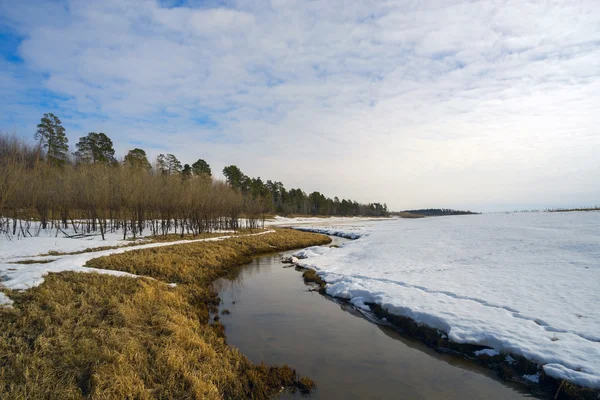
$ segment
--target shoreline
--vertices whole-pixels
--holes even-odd
[[[107,397],[112,398],[138,397],[143,398],[165,397],[216,398],[270,398],[283,387],[303,393],[310,392],[314,384],[310,379],[299,376],[290,366],[270,366],[252,363],[236,349],[227,345],[224,329],[217,316],[219,299],[211,284],[232,270],[263,254],[329,243],[330,237],[277,228],[273,233],[256,236],[235,237],[219,241],[191,243],[129,251],[88,260],[86,267],[132,273],[139,277],[120,277],[97,273],[58,272],[46,275],[43,283],[26,291],[10,291],[13,307],[0,309],[0,348],[5,355],[0,362],[0,397],[21,398],[26,394],[31,398],[40,398],[52,395],[67,398]]]
[[[316,285],[316,289],[309,289],[335,301],[350,305],[363,314],[368,313],[371,321],[377,324],[392,327],[400,333],[411,338],[417,339],[431,348],[438,352],[451,353],[483,366],[495,372],[501,379],[514,382],[524,386],[536,394],[547,395],[548,398],[570,400],[595,400],[600,398],[600,390],[583,387],[572,383],[564,379],[555,379],[545,374],[543,366],[522,356],[506,353],[500,353],[486,346],[471,344],[461,344],[450,341],[446,333],[426,325],[418,323],[409,317],[393,314],[382,308],[378,303],[364,303],[369,307],[370,311],[363,310],[353,305],[349,300],[329,295],[326,291],[327,282],[323,280],[316,270],[297,265],[291,258],[285,262],[294,264],[297,271],[302,272],[302,277],[307,285]],[[294,227],[294,229],[306,232],[320,233],[355,240],[360,239],[363,235],[311,227]],[[525,380],[522,375],[530,376],[539,382]]]

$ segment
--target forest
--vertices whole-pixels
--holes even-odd
[[[248,177],[234,164],[222,169],[227,182],[214,179],[209,164],[201,158],[191,164],[183,164],[172,154],[161,154],[151,163],[143,149],[136,148],[128,151],[121,159],[116,158],[112,140],[104,133],[91,132],[80,138],[71,153],[65,129],[57,116],[49,113],[43,116],[33,137],[36,142],[30,142],[5,134],[0,134],[0,232],[9,236],[36,236],[43,230],[69,231],[79,235],[98,232],[103,236],[109,231],[122,230],[123,238],[139,236],[148,231],[153,235],[172,233],[195,235],[217,229],[256,228],[264,224],[264,219],[273,214],[291,215],[296,214],[319,216],[388,216],[387,205],[378,203],[363,204],[350,200],[327,197],[316,191],[309,194],[298,188],[287,190],[281,182]]]

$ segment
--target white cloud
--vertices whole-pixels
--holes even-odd
[[[234,162],[250,175],[279,180],[291,186],[367,201],[386,201],[394,208],[425,206],[482,207],[600,203],[600,157],[600,29],[600,11],[595,1],[554,2],[524,1],[438,1],[424,3],[408,1],[237,1],[229,6],[164,8],[154,1],[96,1],[72,0],[52,6],[31,1],[17,5],[0,0],[0,10],[13,28],[26,37],[19,50],[27,69],[44,75],[43,88],[67,97],[57,111],[70,126],[71,141],[88,131],[104,131],[113,136],[121,153],[140,141],[162,147],[149,152],[170,151],[189,163],[201,156],[213,164],[214,171]],[[216,125],[199,126],[196,120],[212,120]],[[11,85],[23,84],[13,73]]]

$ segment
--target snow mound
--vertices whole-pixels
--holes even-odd
[[[292,256],[298,259],[305,259],[322,255],[332,251],[332,247],[318,246],[312,246],[293,253]]]
[[[313,227],[294,227],[294,229],[306,232],[310,232],[323,234],[331,236],[335,236],[349,239],[353,240],[358,239],[368,234],[364,231],[358,232],[349,231],[349,228],[344,229],[328,227],[321,228]]]
[[[499,353],[521,355],[543,366],[545,373],[558,379],[566,379],[578,385],[600,389],[600,254],[600,212],[573,212],[569,213],[532,213],[496,214],[441,217],[412,220],[405,219],[330,228],[310,227],[323,233],[360,234],[360,238],[336,249],[320,251],[308,248],[300,265],[317,270],[327,284],[327,294],[350,300],[355,304],[376,303],[391,313],[405,316],[446,333],[451,341],[486,346]]]

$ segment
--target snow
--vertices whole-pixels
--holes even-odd
[[[31,237],[15,237],[11,240],[4,236],[0,236],[0,258],[14,258],[19,257],[26,258],[53,251],[66,252],[76,252],[91,248],[109,246],[118,246],[133,243],[128,240],[122,240],[122,232],[106,233],[106,240],[102,240],[100,233],[84,237],[76,238],[70,238],[61,233],[57,236],[55,231],[50,232],[42,231],[39,236]],[[139,239],[141,243],[145,239]],[[67,232],[71,234],[75,232]]]
[[[500,353],[523,356],[542,365],[546,374],[584,386],[600,389],[600,212],[571,212],[567,213],[525,213],[454,216],[419,219],[396,219],[378,222],[358,222],[329,228],[338,232],[360,234],[358,239],[320,253],[311,249],[299,255],[308,257],[298,261],[297,265],[315,269],[327,283],[327,293],[359,304],[376,303],[391,313],[410,317],[416,321],[445,332],[452,341],[486,346]]]
[[[353,240],[358,239],[366,234],[362,232],[356,232],[348,231],[348,228],[342,229],[344,228],[330,227],[323,228],[307,227],[296,227],[294,228],[301,231],[319,233],[332,236],[336,236],[345,238]]]
[[[484,349],[476,351],[473,353],[477,356],[484,355],[492,357],[496,356],[500,354],[498,351],[491,349]]]
[[[332,247],[317,246],[313,246],[301,250],[294,253],[292,258],[292,262],[294,261],[294,257],[298,259],[304,259],[308,258],[322,255],[331,251]]]
[[[389,220],[391,218],[383,217],[294,217],[292,218],[280,216],[276,216],[273,218],[265,221],[265,226],[298,226],[304,224],[316,225],[335,224],[346,224],[359,223],[369,221]]]
[[[524,379],[534,383],[539,383],[540,373],[538,372],[539,373],[528,375],[527,374],[523,375],[523,377]]]
[[[9,298],[4,294],[5,293],[0,292],[0,306],[5,306],[10,305],[14,302]]]
[[[2,241],[0,249],[0,286],[10,289],[23,290],[39,285],[43,282],[43,276],[51,272],[61,272],[66,271],[103,273],[118,276],[137,276],[126,272],[83,267],[87,262],[92,259],[113,254],[118,254],[136,250],[208,241],[218,241],[231,238],[231,234],[218,237],[202,239],[142,244],[135,246],[71,255],[57,256],[42,256],[28,257],[28,260],[36,260],[41,262],[36,264],[15,264],[14,262],[24,259],[20,257],[15,257],[14,252],[9,250],[9,246],[4,246],[8,243],[12,244],[13,242]],[[40,238],[35,237],[21,240],[31,246],[22,248],[33,255],[36,248],[36,243]],[[266,234],[274,232],[272,230],[244,236],[253,236]],[[5,301],[6,297],[3,293],[0,297],[0,305]],[[65,240],[79,240],[77,239],[69,239],[61,238]],[[62,247],[59,251],[66,251]],[[42,262],[52,260],[47,263]]]

